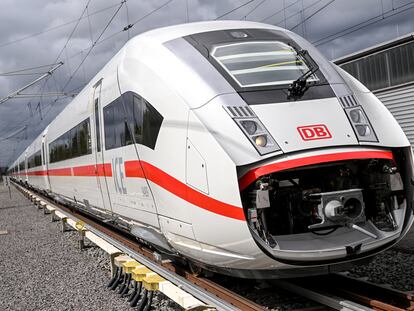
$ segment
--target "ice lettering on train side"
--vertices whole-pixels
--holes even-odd
[[[116,192],[122,194],[127,194],[127,191],[124,185],[124,180],[125,176],[124,169],[124,162],[122,157],[116,157],[112,159],[112,166],[114,182]]]

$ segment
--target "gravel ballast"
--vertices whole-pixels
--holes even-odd
[[[358,266],[349,271],[349,276],[359,278],[363,278],[373,283],[387,285],[395,289],[403,291],[414,291],[414,255],[412,254],[393,249],[391,249],[377,255],[370,264],[366,265]]]
[[[8,190],[2,185],[0,189],[0,241],[0,281],[0,310],[133,310],[125,299],[121,298],[114,292],[109,290],[106,286],[110,279],[109,260],[106,254],[101,250],[95,247],[80,251],[77,243],[77,232],[60,233],[59,222],[50,222],[50,217],[46,217],[43,212],[35,207],[20,193],[11,186],[12,199],[9,198]],[[181,310],[175,303],[160,294],[155,296],[152,310]]]

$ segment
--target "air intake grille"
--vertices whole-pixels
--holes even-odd
[[[358,106],[358,102],[356,100],[353,95],[346,95],[348,96],[339,97],[339,99],[343,107],[346,108],[351,107]]]
[[[255,117],[255,116],[252,110],[247,106],[226,106],[225,108],[228,112],[233,118],[248,118]]]

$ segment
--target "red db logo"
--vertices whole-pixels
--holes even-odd
[[[314,140],[327,139],[331,138],[332,136],[325,124],[318,124],[316,125],[303,126],[297,127],[297,129],[301,137],[304,141]]]

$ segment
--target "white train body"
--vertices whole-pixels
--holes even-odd
[[[280,28],[259,23],[224,21],[179,25],[151,31],[131,39],[11,166],[10,173],[17,179],[121,226],[140,238],[163,250],[181,255],[200,265],[226,273],[250,277],[279,277],[326,272],[342,268],[342,264],[361,260],[395,244],[409,229],[413,220],[412,160],[410,144],[394,118],[375,96],[351,76],[329,62],[310,44],[295,34]],[[306,82],[308,87],[302,96],[286,98],[289,85],[310,67],[309,56],[320,67]],[[307,50],[309,57],[299,51]]]

